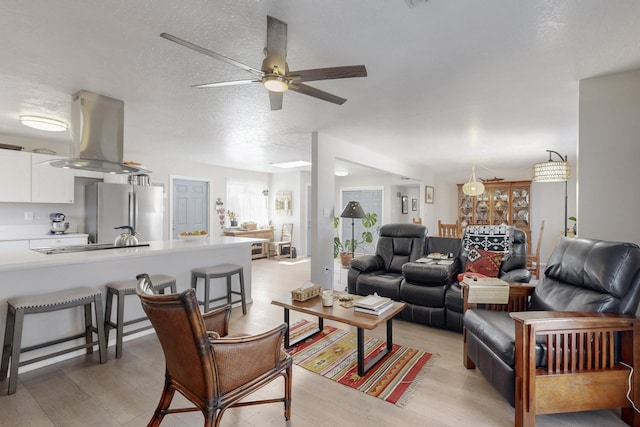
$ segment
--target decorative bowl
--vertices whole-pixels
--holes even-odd
[[[207,234],[205,235],[179,235],[180,240],[187,241],[200,241],[210,236]]]

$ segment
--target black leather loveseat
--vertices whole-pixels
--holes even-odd
[[[461,291],[456,278],[464,270],[467,259],[463,256],[462,239],[439,237],[424,237],[426,230],[424,226],[411,224],[388,224],[381,228],[375,255],[360,256],[352,260],[348,276],[348,293],[360,295],[376,294],[404,302],[408,305],[400,315],[402,319],[428,325],[462,332],[463,322],[463,303]],[[528,282],[531,274],[526,269],[526,235],[520,230],[514,230],[513,248],[510,257],[501,264],[500,277],[508,281]],[[436,265],[414,262],[418,259],[432,253],[451,254],[450,265]]]

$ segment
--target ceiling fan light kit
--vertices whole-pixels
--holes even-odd
[[[281,93],[287,91],[289,87],[289,81],[285,78],[279,75],[265,75],[262,81],[266,89],[272,92],[276,92]]]
[[[254,75],[254,79],[247,79],[200,84],[192,86],[199,88],[206,88],[257,83],[262,83],[269,92],[271,110],[282,110],[282,93],[289,90],[339,105],[345,103],[345,99],[305,84],[303,82],[323,80],[359,77],[367,77],[367,72],[364,65],[333,67],[293,71],[289,72],[289,68],[286,61],[287,23],[267,15],[267,40],[264,52],[265,56],[260,70],[167,33],[161,33],[161,37],[173,42],[241,69]]]

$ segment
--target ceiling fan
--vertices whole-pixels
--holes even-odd
[[[283,92],[290,90],[340,105],[347,100],[303,83],[313,81],[367,76],[365,65],[346,66],[290,71],[286,61],[287,23],[267,15],[267,42],[264,50],[265,58],[262,63],[261,69],[257,69],[167,33],[161,33],[161,37],[244,70],[254,75],[255,78],[193,85],[192,87],[205,88],[254,83],[262,83],[268,91],[269,95],[271,110],[282,110]]]

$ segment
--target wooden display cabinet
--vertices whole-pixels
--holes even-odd
[[[485,183],[485,192],[478,196],[469,196],[463,193],[462,188],[464,184],[458,184],[458,221],[462,230],[468,225],[494,225],[505,224],[514,226],[526,232],[528,248],[531,246],[530,212],[531,202],[530,189],[531,181],[502,181],[498,182]]]

